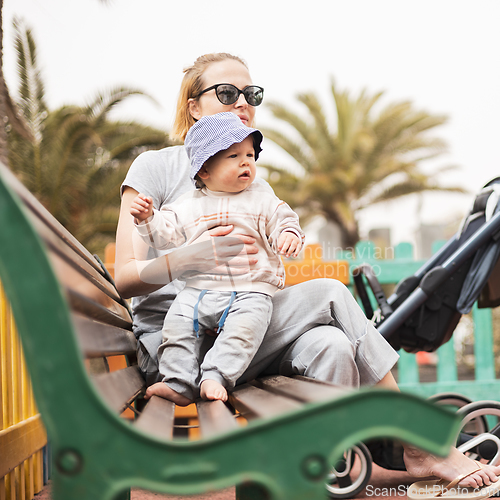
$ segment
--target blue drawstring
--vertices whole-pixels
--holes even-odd
[[[198,337],[199,339],[199,329],[198,312],[199,304],[203,297],[207,292],[209,290],[202,290],[200,294],[197,302],[194,308],[194,315],[193,324],[197,339]]]
[[[194,330],[196,334],[197,338],[199,338],[199,327],[198,312],[199,304],[205,294],[209,290],[202,290],[198,298],[198,300],[194,308],[194,315],[193,322]],[[237,293],[234,291],[230,293],[232,294],[228,305],[224,311],[219,321],[218,326],[217,335],[221,331],[226,319],[230,308],[236,297]]]
[[[219,333],[223,326],[227,317],[230,308],[236,297],[236,293],[234,290],[231,294],[230,302],[224,311],[221,318],[220,319],[218,326],[217,334],[219,334]]]

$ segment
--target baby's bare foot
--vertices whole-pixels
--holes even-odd
[[[200,394],[203,399],[208,400],[220,400],[224,402],[227,401],[228,397],[226,389],[219,383],[213,380],[207,379],[201,383],[200,390]]]
[[[154,384],[147,388],[146,393],[144,397],[146,400],[150,399],[154,395],[155,395],[173,402],[180,406],[187,406],[193,402],[187,398],[188,397],[183,396],[172,389],[164,382],[159,382]]]

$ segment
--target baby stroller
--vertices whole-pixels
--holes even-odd
[[[462,315],[469,312],[477,300],[479,308],[499,306],[500,300],[500,178],[495,178],[483,187],[475,199],[472,209],[463,222],[458,233],[412,276],[401,281],[391,296],[387,299],[370,265],[364,263],[353,271],[355,288],[368,318],[372,319],[378,330],[396,350],[403,349],[408,352],[434,351],[450,339]],[[361,443],[346,452],[343,458],[332,471],[327,486],[331,498],[353,498],[368,484],[371,473],[372,460],[379,466],[392,470],[405,470],[401,444],[388,439],[365,444]],[[472,402],[459,394],[441,394],[432,398],[435,402],[455,407],[463,419],[463,428],[457,440],[458,448],[476,458],[481,458],[496,464],[500,461],[500,423],[489,430],[486,415],[500,416],[500,403],[493,401]],[[368,286],[378,304],[378,310],[374,312],[368,291]],[[352,474],[355,456],[359,457],[355,478]]]
[[[472,402],[464,396],[456,393],[442,393],[429,398],[429,400],[456,410],[462,421],[462,428],[457,438],[456,447],[463,453],[475,460],[486,460],[489,464],[496,465],[500,464],[500,402],[494,401],[484,401]],[[344,499],[356,497],[368,484],[372,473],[372,463],[389,470],[402,471],[406,470],[403,458],[403,448],[400,442],[390,439],[381,439],[365,443],[360,443],[345,452],[343,458],[338,461],[329,474],[326,486],[329,497],[335,499]],[[495,420],[494,424],[490,425],[489,418]]]

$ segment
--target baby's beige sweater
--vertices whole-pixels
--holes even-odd
[[[284,287],[285,277],[284,266],[277,252],[277,239],[283,231],[292,231],[304,241],[304,235],[300,227],[298,215],[266,185],[254,182],[244,191],[237,193],[214,192],[205,187],[187,193],[179,198],[173,204],[163,206],[160,211],[155,211],[150,221],[136,225],[139,234],[146,243],[159,249],[167,249],[206,240],[210,237],[208,230],[220,226],[234,225],[230,237],[240,234],[254,237],[258,248],[257,263],[249,268],[249,273],[232,276],[225,270],[211,273],[184,273],[180,279],[185,280],[187,286],[202,289],[229,291],[253,291],[273,295],[275,291]]]

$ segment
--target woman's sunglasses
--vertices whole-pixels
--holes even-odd
[[[223,105],[230,105],[235,103],[239,98],[240,94],[243,94],[248,104],[252,106],[259,106],[263,100],[264,89],[261,87],[253,85],[247,86],[242,90],[231,84],[217,84],[205,89],[193,98],[197,98],[203,94],[214,89],[218,99]]]

